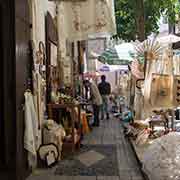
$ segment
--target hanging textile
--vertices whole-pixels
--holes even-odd
[[[134,107],[135,115],[134,119],[137,120],[141,120],[142,118],[143,104],[143,98],[141,89],[135,88],[135,92]]]
[[[154,108],[171,108],[175,105],[174,96],[173,98],[174,86],[173,66],[172,56],[171,52],[169,49],[165,50],[161,59],[155,61],[147,62],[147,68],[145,82],[143,91],[144,97],[144,103],[147,111],[151,111],[153,107]]]
[[[172,72],[176,75],[180,75],[180,55],[174,55],[173,58],[173,68],[174,72]]]
[[[59,16],[64,16],[65,18],[64,24],[63,26],[66,30],[67,36],[71,41],[88,39],[88,36],[93,34],[100,33],[109,33],[114,34],[116,33],[116,29],[115,24],[113,13],[113,5],[112,0],[85,0],[87,1],[78,2],[74,2],[70,1],[66,2],[62,2],[58,5],[65,7],[64,8],[63,14],[59,13]]]
[[[157,69],[157,74],[152,73],[151,86],[151,90],[150,95],[151,99],[151,105],[154,107],[164,107],[168,108],[173,107],[173,64],[171,51],[168,49],[166,50],[165,50],[163,54],[162,59],[159,64],[159,69]]]
[[[29,0],[30,14],[31,21],[32,25],[31,32],[31,36],[33,52],[33,61],[34,69],[32,73],[33,75],[33,93],[35,105],[35,107],[37,114],[38,122],[38,127],[41,128],[42,122],[44,119],[45,106],[46,90],[46,81],[45,76],[46,71],[45,64],[46,59],[44,58],[46,57],[45,52],[45,44],[44,46],[45,38],[45,19],[44,8],[43,4],[41,0]]]
[[[30,10],[30,14],[32,23],[31,34],[31,38],[33,41],[35,45],[35,49],[38,49],[39,43],[39,41],[45,42],[45,19],[44,12],[41,0],[29,0]]]
[[[37,150],[39,146],[39,142],[40,132],[38,129],[38,121],[37,112],[36,114],[33,98],[33,96],[30,91],[29,93],[28,91],[24,93],[25,99],[25,124],[24,141],[24,147],[28,152],[28,158],[29,166],[34,168],[35,167],[36,167],[37,160],[37,156],[36,151]]]
[[[135,59],[132,63],[131,66],[131,71],[133,76],[137,79],[143,79],[144,77],[144,72],[141,70],[140,65],[138,61],[138,60]]]

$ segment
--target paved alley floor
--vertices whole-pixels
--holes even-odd
[[[142,180],[144,179],[139,168],[138,163],[136,159],[133,151],[129,143],[124,137],[123,128],[118,119],[112,119],[108,120],[101,121],[100,127],[96,127],[88,134],[84,137],[83,144],[84,145],[79,152],[72,158],[68,158],[59,162],[59,164],[54,167],[50,169],[45,170],[41,169],[36,170],[27,180]]]

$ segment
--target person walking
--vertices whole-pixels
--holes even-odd
[[[101,94],[103,103],[101,107],[101,118],[103,121],[104,117],[105,112],[106,114],[106,119],[109,119],[108,103],[108,98],[111,92],[111,86],[109,82],[106,82],[106,77],[107,76],[103,75],[101,77],[101,83],[98,84],[98,88],[100,93]]]
[[[86,89],[89,88],[90,90],[90,98],[92,101],[93,111],[94,117],[94,121],[92,125],[95,126],[99,126],[99,116],[100,108],[102,104],[102,98],[101,96],[98,88],[94,81],[91,82],[87,80],[86,79],[83,83]]]

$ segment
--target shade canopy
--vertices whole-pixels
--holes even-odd
[[[120,58],[116,49],[117,48],[108,48],[110,49],[106,49],[98,58],[99,61],[103,63],[106,63],[110,65],[126,65],[130,63],[131,61],[131,60],[129,57],[128,59],[123,57],[124,58]]]
[[[157,41],[161,43],[168,44],[170,44],[175,43],[180,41],[180,37],[173,34],[171,34],[157,38]]]
[[[86,78],[95,78],[100,76],[102,75],[98,72],[87,72],[83,74],[83,77]]]
[[[133,59],[134,58],[130,55],[133,54],[135,52],[134,45],[131,43],[121,43],[123,44],[116,45],[115,48],[119,57],[120,60],[132,61]]]
[[[102,72],[109,72],[110,70],[110,66],[108,65],[102,65],[104,66],[100,67],[99,71]]]
[[[98,61],[97,65],[98,63],[96,70],[101,73],[102,72],[108,72],[123,71],[128,71],[128,65],[114,65],[104,64]]]

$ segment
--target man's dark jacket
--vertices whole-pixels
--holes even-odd
[[[99,91],[101,95],[109,95],[111,92],[111,85],[107,82],[104,81],[104,82],[99,83],[98,86]]]

